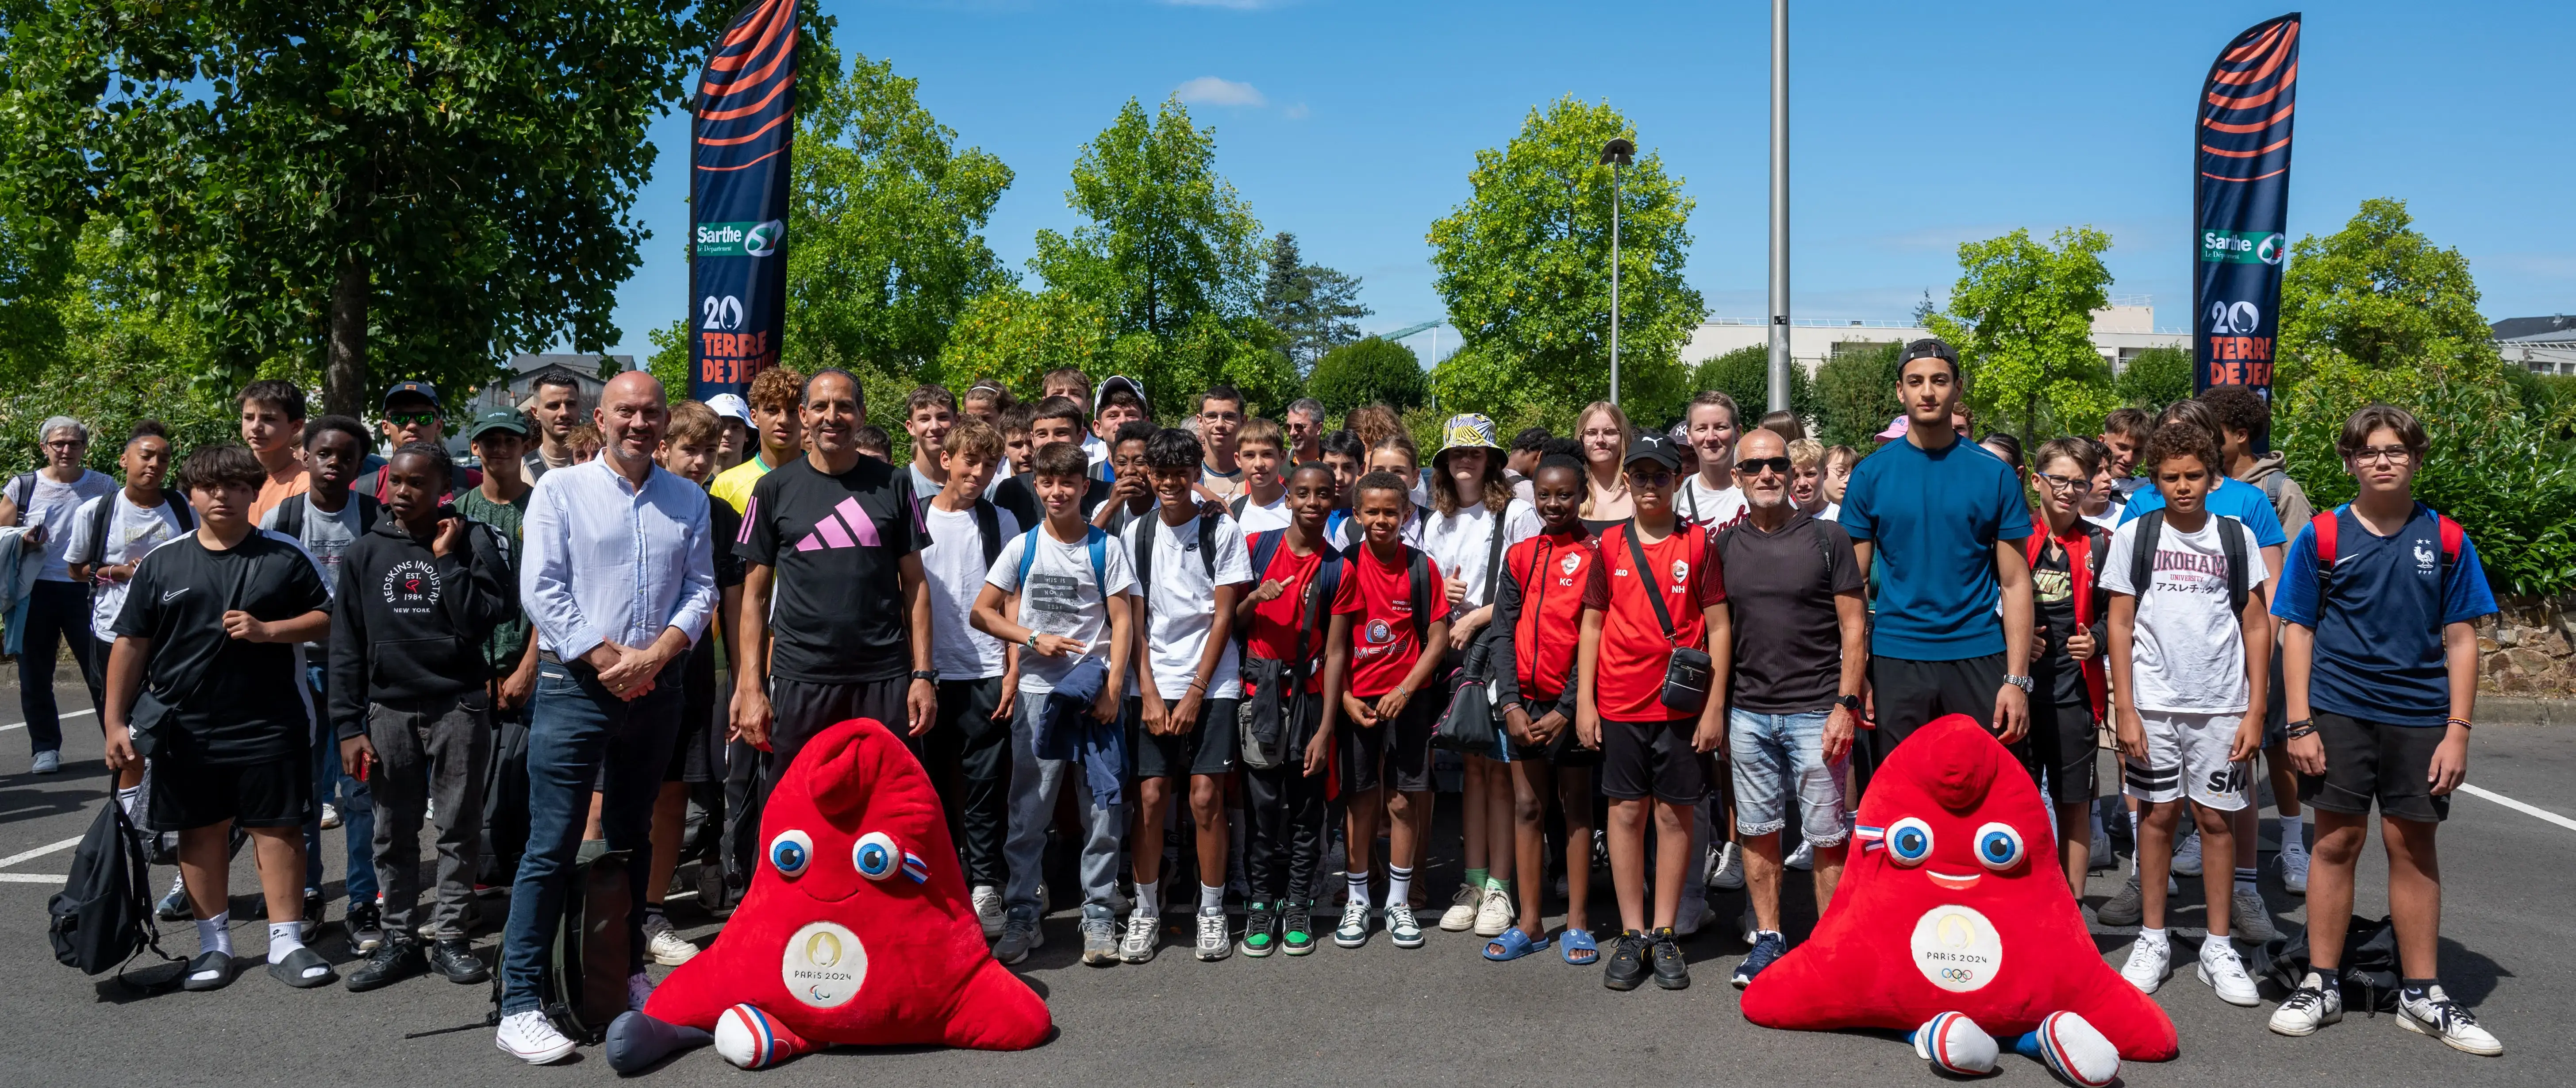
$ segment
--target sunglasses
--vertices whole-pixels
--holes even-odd
[[[1739,470],[1747,476],[1756,475],[1765,470],[1785,476],[1793,472],[1793,461],[1785,455],[1766,458],[1740,458],[1736,461]]]
[[[397,426],[426,426],[434,424],[440,419],[439,414],[434,411],[418,411],[416,412],[387,412],[385,419]]]

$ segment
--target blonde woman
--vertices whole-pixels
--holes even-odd
[[[1577,436],[1586,466],[1587,497],[1579,513],[1589,531],[1596,534],[1633,516],[1634,507],[1625,478],[1624,461],[1632,432],[1628,419],[1619,407],[1609,402],[1593,402],[1578,415]]]

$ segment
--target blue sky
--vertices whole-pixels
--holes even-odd
[[[1618,106],[1697,200],[1687,274],[1717,317],[1764,312],[1769,3],[1759,0],[1688,3],[1441,3],[1335,0],[914,0],[818,0],[838,18],[841,48],[891,60],[960,141],[998,154],[1018,176],[988,225],[988,242],[1013,269],[1025,268],[1035,230],[1077,225],[1062,196],[1074,156],[1130,96],[1152,104],[1187,86],[1195,119],[1215,126],[1219,165],[1267,229],[1295,231],[1307,259],[1362,276],[1372,332],[1442,317],[1424,232],[1464,198],[1475,151],[1506,142],[1529,109],[1566,93]],[[1794,2],[1792,10],[1793,301],[1800,318],[1901,319],[1927,288],[1939,300],[1956,277],[1956,244],[2009,231],[2089,224],[2110,232],[2114,293],[2152,295],[2160,327],[2188,321],[2192,103],[2205,67],[2230,36],[2290,4],[2171,0],[2148,4]],[[2576,310],[2576,144],[2565,133],[2576,97],[2561,54],[2576,29],[2576,4],[2312,3],[2306,7],[2289,233],[2330,233],[2368,196],[2405,198],[2424,232],[2470,257],[2489,319]],[[619,293],[620,352],[648,353],[645,331],[685,311],[685,117],[654,127],[661,162],[635,211],[654,232],[643,268]]]

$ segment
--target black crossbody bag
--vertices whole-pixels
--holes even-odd
[[[1705,709],[1712,688],[1713,658],[1701,649],[1676,645],[1672,648],[1660,697],[1662,704],[1678,716],[1697,715]],[[1669,612],[1662,598],[1659,573],[1652,570],[1637,536],[1637,526],[1633,516],[1626,524],[1625,536],[1635,568],[1667,642],[1671,643],[1677,634]]]

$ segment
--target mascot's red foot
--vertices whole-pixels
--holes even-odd
[[[624,1071],[647,1066],[674,1046],[700,1043],[708,1032],[735,1063],[755,1067],[834,1044],[933,1044],[986,1049],[1025,1049],[1043,1042],[1053,1027],[1045,1002],[989,955],[961,875],[939,800],[917,759],[879,722],[861,719],[839,723],[809,740],[768,798],[761,822],[763,852],[747,893],[711,948],[670,974],[640,1013],[622,1017],[610,1030],[611,1063]]]
[[[2050,815],[2033,784],[2005,748],[1968,717],[1955,715],[1930,723],[1911,735],[1872,776],[1844,877],[1811,938],[1760,974],[1742,996],[1743,1014],[1757,1025],[1794,1030],[1869,1028],[1913,1030],[1942,1012],[1960,1012],[1997,1037],[2032,1032],[2053,1012],[2074,1012],[2101,1031],[2122,1059],[2160,1061],[2179,1053],[2175,1031],[2164,1012],[2102,960],[2051,851]]]

